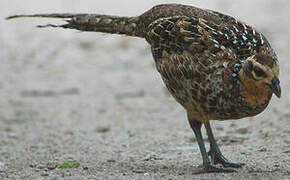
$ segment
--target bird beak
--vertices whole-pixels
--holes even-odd
[[[280,82],[279,80],[275,75],[271,82],[272,83],[268,85],[274,94],[279,98],[281,97],[281,91]]]

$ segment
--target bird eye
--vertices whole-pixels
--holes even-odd
[[[266,75],[264,71],[258,67],[254,67],[254,69],[253,69],[255,74],[256,74],[257,77],[265,77]]]

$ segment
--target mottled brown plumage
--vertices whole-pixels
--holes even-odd
[[[203,159],[203,169],[197,172],[232,172],[233,170],[214,165],[218,163],[226,167],[241,167],[241,164],[231,162],[222,155],[215,141],[210,127],[209,120],[218,120],[237,119],[260,114],[267,106],[274,92],[280,98],[281,92],[278,79],[279,73],[279,67],[277,56],[264,36],[249,25],[245,24],[230,16],[213,11],[200,9],[195,7],[176,4],[166,4],[154,7],[140,16],[132,17],[122,17],[93,14],[43,14],[10,16],[8,19],[19,17],[42,17],[63,18],[67,19],[67,24],[61,25],[47,25],[38,27],[45,27],[49,26],[108,33],[122,34],[144,38],[150,44],[157,69],[161,76],[166,86],[175,99],[186,109],[190,124],[197,138]],[[206,153],[200,129],[203,123],[209,137],[211,162]]]

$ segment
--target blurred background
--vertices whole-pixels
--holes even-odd
[[[199,151],[183,110],[167,92],[159,75],[155,69],[149,46],[143,39],[97,33],[87,33],[70,30],[48,28],[40,29],[34,26],[49,23],[62,23],[62,21],[51,19],[25,18],[6,21],[5,17],[16,14],[53,13],[94,13],[127,16],[133,16],[141,14],[155,5],[163,3],[180,3],[214,10],[231,15],[253,26],[265,35],[277,53],[280,63],[282,99],[273,98],[268,108],[261,115],[237,121],[214,122],[214,131],[226,155],[235,160],[246,162],[247,166],[237,174],[227,178],[258,177],[289,177],[290,151],[289,131],[290,105],[290,77],[288,73],[290,69],[289,57],[290,45],[289,1],[283,0],[279,1],[251,0],[236,1],[226,0],[165,1],[155,0],[125,0],[121,1],[109,0],[52,0],[48,1],[30,0],[0,0],[0,153],[0,178],[29,178],[48,177],[93,178],[97,177],[114,178],[160,178],[171,177],[179,179],[190,178],[192,167],[201,163]],[[80,168],[64,170],[56,167],[63,162],[75,162],[80,164]],[[200,177],[210,178],[217,177],[212,175],[205,175]]]

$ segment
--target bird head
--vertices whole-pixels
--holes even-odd
[[[270,91],[276,95],[279,99],[281,96],[281,90],[279,78],[279,65],[277,60],[265,55],[253,55],[249,57],[248,57],[243,64],[240,72],[239,73],[240,79],[242,76],[242,80],[246,83],[251,83],[256,84],[253,86],[260,90],[264,88],[265,91]],[[252,88],[255,92],[259,90],[255,90]],[[252,85],[247,85],[250,86]]]

